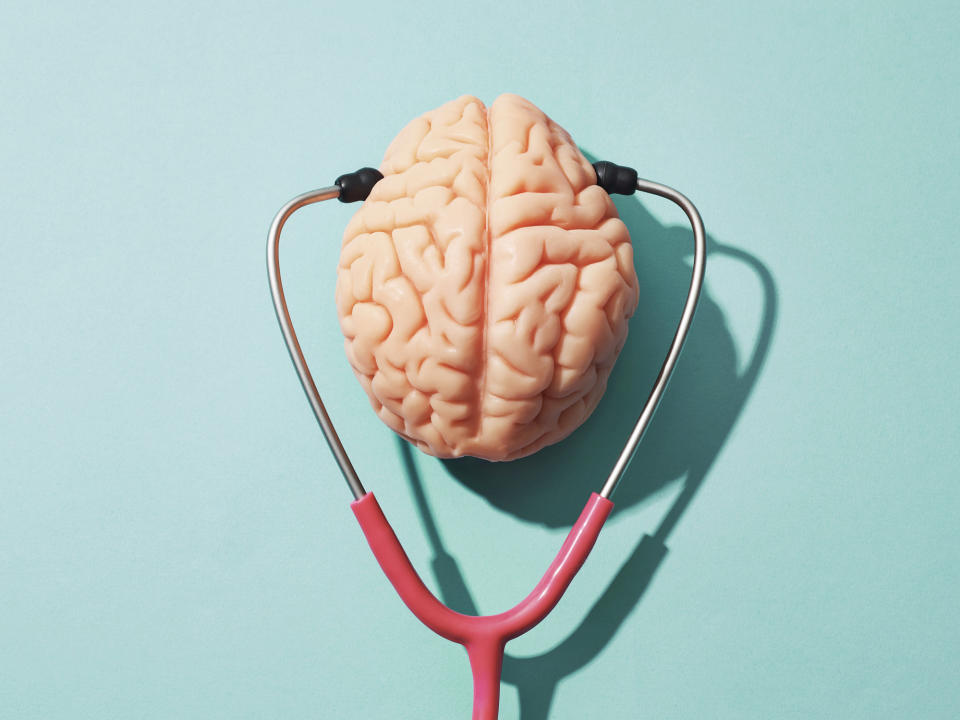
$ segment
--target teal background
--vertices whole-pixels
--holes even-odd
[[[593,555],[553,616],[507,649],[502,718],[954,718],[960,713],[958,402],[957,200],[960,195],[960,14],[955,3],[715,3],[664,7],[651,3],[456,4],[447,2],[127,4],[4,4],[0,12],[0,304],[0,718],[466,718],[471,680],[463,650],[431,635],[402,606],[377,568],[347,506],[349,498],[289,365],[268,297],[263,252],[269,220],[287,198],[380,158],[388,142],[411,118],[465,92],[489,101],[506,90],[527,96],[568,129],[588,154],[638,166],[642,175],[679,187],[699,205],[711,238],[706,293],[687,351]],[[283,238],[288,298],[306,351],[343,440],[428,583],[458,608],[501,611],[525,595],[548,563],[590,490],[600,487],[652,378],[684,292],[690,236],[682,217],[664,201],[646,197],[618,202],[634,236],[643,295],[627,347],[598,414],[564,444],[517,465],[445,464],[404,447],[375,419],[345,360],[332,300],[340,234],[354,208],[330,203],[298,213]]]

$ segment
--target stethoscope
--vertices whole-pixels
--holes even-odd
[[[284,205],[272,221],[267,242],[267,265],[272,298],[284,340],[309,402],[330,449],[355,499],[350,505],[376,559],[402,600],[418,619],[436,634],[466,647],[474,681],[473,720],[497,720],[504,645],[537,625],[556,605],[591,550],[613,506],[610,499],[630,463],[665,390],[689,330],[701,292],[706,260],[705,232],[699,212],[687,197],[668,186],[638,178],[636,170],[604,161],[594,164],[598,184],[609,193],[632,195],[636,190],[664,197],[679,206],[690,220],[694,237],[694,257],[690,285],[678,326],[651,392],[611,472],[598,493],[593,492],[551,564],[531,593],[513,608],[495,615],[471,616],[453,611],[438,600],[421,580],[384,515],[373,493],[365,490],[326,411],[294,330],[283,291],[279,263],[279,240],[284,225],[293,213],[308,205],[336,198],[343,202],[363,201],[383,175],[369,167],[338,177],[333,185],[301,194]]]

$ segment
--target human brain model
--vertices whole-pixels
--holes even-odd
[[[476,97],[464,96],[415,119],[390,143],[380,169],[383,175],[346,229],[338,269],[336,303],[349,361],[377,413],[388,426],[429,454],[444,458],[468,455],[491,460],[509,460],[525,456],[566,437],[585,421],[598,404],[627,334],[628,320],[637,304],[637,284],[629,235],[607,193],[597,184],[596,173],[566,132],[529,101],[515,95],[501,95],[488,109]]]

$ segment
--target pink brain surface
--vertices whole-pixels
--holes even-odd
[[[383,176],[346,228],[338,270],[336,302],[348,359],[378,415],[388,426],[429,454],[445,458],[469,455],[490,460],[510,460],[528,455],[567,436],[585,421],[598,404],[627,334],[628,321],[637,304],[637,285],[629,233],[606,192],[596,184],[596,173],[566,132],[529,101],[515,95],[501,95],[488,109],[475,97],[463,96],[415,119],[391,142],[380,168]]]

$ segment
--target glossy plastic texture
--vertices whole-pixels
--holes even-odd
[[[597,184],[597,174],[566,131],[530,102],[515,95],[502,95],[487,108],[474,96],[461,97],[411,122],[389,146],[380,169],[384,174],[346,228],[338,270],[336,301],[348,359],[380,420],[425,452],[440,457],[474,456],[499,461],[521,458],[562,439],[579,427],[597,406],[628,331],[628,320],[637,305],[638,288],[629,233],[607,192]]]
[[[559,552],[540,581],[529,595],[513,608],[497,615],[483,616],[469,616],[453,611],[441,603],[424,584],[415,570],[372,493],[368,494],[350,505],[379,564],[403,601],[419,620],[436,633],[465,647],[471,664],[474,682],[473,720],[496,720],[498,714],[500,682],[504,648],[507,641],[524,633],[540,622],[556,605],[590,552],[606,519],[613,508],[613,503],[597,494],[592,494],[579,518],[570,531]]]

